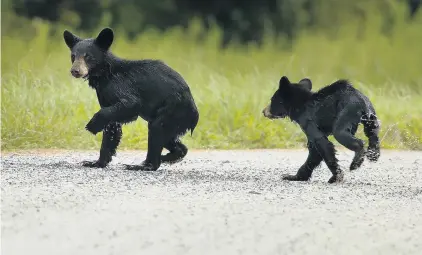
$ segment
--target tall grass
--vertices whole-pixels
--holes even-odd
[[[409,24],[404,18],[399,16],[389,38],[379,33],[380,21],[375,17],[368,21],[366,29],[360,37],[356,38],[357,28],[353,23],[345,24],[335,37],[326,36],[322,33],[302,32],[291,48],[285,48],[282,39],[275,43],[269,36],[262,48],[233,46],[226,50],[219,50],[218,45],[220,34],[215,28],[203,43],[196,42],[194,33],[198,28],[194,22],[187,35],[177,28],[163,35],[152,31],[142,34],[133,42],[125,41],[117,29],[112,50],[118,56],[131,59],[144,58],[162,59],[184,76],[190,86],[200,112],[200,121],[192,137],[186,134],[184,140],[190,148],[217,148],[222,149],[245,148],[293,148],[305,146],[306,140],[299,127],[287,120],[269,121],[260,114],[276,88],[280,75],[287,75],[292,81],[307,77],[312,78],[315,90],[340,78],[347,78],[373,101],[382,124],[381,135],[383,148],[412,149],[422,149],[422,18],[420,13],[415,22]],[[35,36],[27,36],[16,31],[2,35],[2,71],[1,106],[2,150],[37,148],[99,149],[102,135],[93,136],[83,128],[99,107],[95,93],[84,81],[73,79],[70,75],[70,54],[62,38],[62,26],[53,38],[48,36],[51,26],[36,20],[32,25],[36,30]],[[135,123],[124,126],[121,148],[132,149],[147,149],[147,130],[145,122],[140,119]],[[363,132],[359,131],[358,136],[363,138]]]

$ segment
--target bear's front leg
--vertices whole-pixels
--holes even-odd
[[[307,181],[311,178],[313,170],[321,163],[323,159],[321,155],[319,153],[315,145],[309,142],[308,143],[308,149],[309,151],[308,156],[305,162],[299,169],[296,175],[284,175],[283,178],[284,180],[293,181]]]
[[[330,142],[325,134],[321,132],[315,122],[311,120],[307,119],[300,124],[305,133],[307,137],[308,141],[308,146],[311,146],[313,151],[315,151],[314,155],[315,164],[318,159],[316,155],[317,153],[325,162],[332,174],[332,177],[328,181],[328,183],[342,182],[344,175],[338,163],[338,159],[336,158],[334,145]]]
[[[95,134],[103,130],[106,125],[110,122],[128,123],[137,119],[138,110],[141,103],[135,100],[130,100],[122,99],[119,102],[111,106],[102,108],[101,110],[96,113],[87,125],[86,128],[91,133]]]
[[[323,137],[316,140],[315,139],[315,144],[318,151],[324,160],[327,166],[332,173],[332,177],[327,182],[331,184],[334,183],[342,182],[344,178],[344,174],[340,167],[338,163],[338,160],[335,155],[335,149],[333,143],[330,142],[327,137]]]
[[[102,111],[104,109],[102,109],[96,113],[91,119],[88,123],[85,128],[91,133],[95,135],[99,132],[103,130],[104,128],[108,123],[108,121],[105,115]]]
[[[107,166],[111,161],[112,157],[116,155],[116,151],[122,137],[122,128],[120,123],[112,122],[107,125],[103,132],[103,135],[99,159],[95,161],[82,161],[82,165],[86,167],[99,168],[103,168]]]

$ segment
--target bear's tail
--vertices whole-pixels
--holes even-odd
[[[193,112],[193,114],[191,122],[191,126],[190,130],[191,132],[191,136],[192,136],[195,129],[198,123],[199,119],[199,113],[197,110]]]
[[[366,155],[367,158],[371,161],[375,162],[379,159],[380,155],[380,144],[379,137],[380,123],[377,117],[374,113],[368,113],[370,114],[365,114],[362,116],[361,123],[363,124],[364,128],[364,132],[365,134],[368,138],[369,142],[368,149]]]

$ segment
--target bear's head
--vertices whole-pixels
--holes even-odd
[[[292,111],[297,109],[304,104],[311,94],[312,84],[311,80],[307,78],[300,80],[299,83],[291,83],[286,76],[282,76],[279,82],[279,88],[273,95],[270,103],[262,112],[264,116],[270,119],[280,118],[291,117]]]
[[[72,66],[70,71],[73,77],[78,78],[83,78],[87,79],[90,75],[101,70],[105,65],[106,60],[106,56],[114,38],[113,30],[110,28],[104,28],[98,35],[96,38],[83,39],[66,30],[63,32],[64,41],[71,51],[71,58]]]

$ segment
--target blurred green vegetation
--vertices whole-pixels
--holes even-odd
[[[60,23],[75,28],[80,31],[91,32],[102,24],[120,30],[120,36],[132,40],[139,34],[152,28],[159,31],[165,31],[177,27],[187,30],[192,19],[196,18],[203,26],[203,30],[197,36],[200,41],[214,24],[221,30],[220,47],[225,48],[229,43],[236,42],[261,44],[266,35],[270,34],[275,39],[282,37],[286,38],[290,43],[294,41],[302,31],[309,29],[314,31],[330,29],[332,33],[341,28],[344,22],[351,20],[358,22],[359,28],[358,35],[365,29],[366,21],[374,14],[383,21],[379,30],[384,34],[388,35],[396,21],[397,3],[405,7],[400,10],[410,22],[422,7],[422,0],[305,0],[265,0],[255,1],[233,0],[160,0],[156,1],[144,0],[35,0],[2,0],[2,9],[29,18],[39,18],[53,23]],[[1,26],[9,28],[18,27],[13,21]]]
[[[364,9],[369,13],[364,22],[351,16],[335,14],[335,9],[321,9],[317,17],[325,17],[325,23],[329,25],[331,16],[336,27],[322,25],[318,27],[298,30],[293,44],[287,36],[275,37],[270,33],[265,34],[261,47],[251,44],[242,45],[235,43],[229,44],[227,48],[221,50],[220,43],[224,33],[214,24],[201,42],[196,39],[202,29],[200,20],[191,20],[185,31],[180,27],[173,27],[162,33],[156,29],[150,29],[138,34],[131,40],[126,39],[122,26],[115,30],[116,38],[111,50],[118,56],[131,59],[146,58],[162,59],[183,75],[191,87],[200,112],[200,121],[192,137],[187,134],[184,139],[190,148],[215,148],[222,149],[245,148],[295,148],[305,146],[306,139],[299,127],[288,120],[269,121],[260,114],[275,90],[281,75],[287,75],[292,81],[307,77],[312,79],[315,90],[340,78],[347,78],[359,89],[366,93],[373,102],[382,123],[381,136],[383,148],[410,149],[422,149],[422,13],[417,13],[411,23],[408,18],[406,3],[394,2],[390,12],[394,20],[385,31],[385,17],[378,5],[368,4]],[[36,19],[30,20],[2,10],[2,26],[1,49],[2,57],[1,106],[2,150],[45,148],[86,149],[99,149],[102,135],[93,136],[83,128],[99,107],[95,93],[84,81],[73,79],[70,75],[70,53],[63,41],[62,32],[71,26],[62,22],[51,23]],[[120,148],[133,149],[147,149],[147,126],[141,118],[137,122],[123,127],[123,138]],[[106,23],[101,23],[94,31],[70,30],[84,37],[94,37]],[[358,135],[366,141],[360,128]]]

